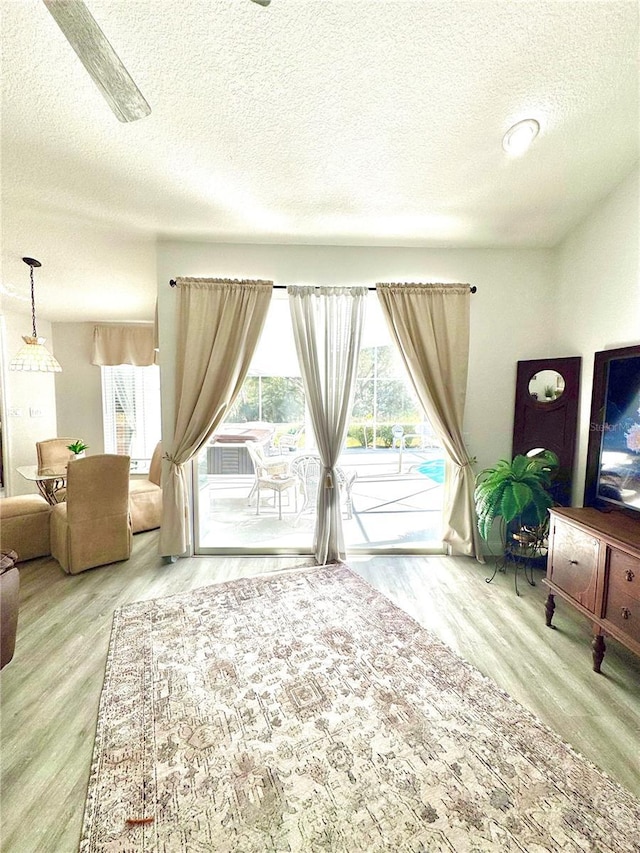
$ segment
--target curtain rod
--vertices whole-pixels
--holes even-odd
[[[286,285],[273,285],[272,287],[273,289],[284,290],[288,289]],[[175,279],[171,279],[168,284],[172,287],[177,286],[177,282]],[[474,294],[478,291],[476,286],[470,286],[470,293]],[[369,286],[367,289],[370,291],[376,291],[376,286]]]

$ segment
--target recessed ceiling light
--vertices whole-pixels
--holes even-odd
[[[503,147],[506,153],[512,156],[521,156],[528,150],[533,141],[537,136],[540,130],[540,124],[534,119],[525,119],[512,126],[505,134],[503,138]]]

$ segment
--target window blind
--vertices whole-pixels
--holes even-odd
[[[159,368],[154,365],[144,367],[122,364],[123,365],[101,367],[103,403],[104,452],[130,455],[132,471],[148,472],[149,462],[154,449],[161,436],[160,387]]]

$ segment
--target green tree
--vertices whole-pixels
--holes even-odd
[[[277,376],[275,377],[264,377],[262,381],[262,419],[272,423],[286,423],[304,420],[304,396],[301,377],[283,377]]]
[[[399,421],[417,422],[423,419],[415,396],[406,377],[404,369],[395,347],[385,346],[363,348],[360,353],[358,368],[358,377],[352,414],[354,420],[373,420],[374,413],[378,423]]]
[[[227,414],[226,421],[233,423],[242,423],[250,421],[257,421],[259,417],[258,382],[258,377],[250,376],[245,378],[243,385],[233,405]]]
[[[262,377],[250,376],[245,379],[241,390],[226,418],[228,422],[243,423],[249,421],[263,420],[272,423],[282,423],[299,422],[304,419],[304,397],[301,377],[291,377],[269,376]]]

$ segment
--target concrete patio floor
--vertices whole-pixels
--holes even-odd
[[[443,484],[418,471],[420,464],[444,459],[440,448],[404,451],[401,461],[398,449],[347,449],[340,458],[340,465],[347,473],[356,472],[356,478],[352,488],[353,513],[350,520],[343,511],[343,526],[346,548],[352,552],[425,551],[442,552],[441,532]],[[259,515],[254,500],[250,506],[247,499],[255,478],[251,475],[209,475],[200,478],[197,536],[198,553],[311,553],[316,514],[311,511],[298,514],[292,493],[283,495],[282,519],[278,519],[278,511],[271,492],[263,492]]]

